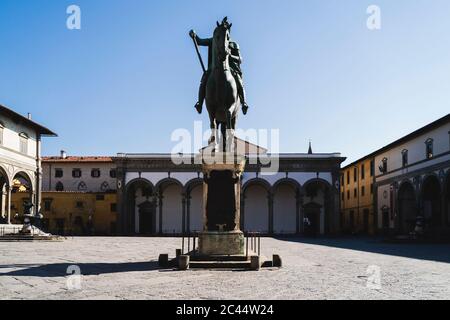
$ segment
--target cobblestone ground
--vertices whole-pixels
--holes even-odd
[[[267,257],[276,252],[282,256],[284,266],[281,270],[243,271],[194,270],[184,271],[158,270],[156,261],[160,252],[174,254],[176,248],[180,247],[181,240],[174,238],[71,238],[61,242],[36,242],[32,243],[0,242],[0,299],[450,299],[450,245],[401,245],[385,244],[373,239],[278,239],[262,238],[263,252]],[[81,289],[77,289],[76,279],[67,277],[67,267],[77,265],[81,270]],[[381,288],[376,288],[377,266],[380,270]]]

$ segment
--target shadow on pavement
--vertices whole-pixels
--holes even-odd
[[[396,244],[383,242],[381,238],[369,238],[371,237],[359,238],[344,237],[340,238],[299,238],[277,237],[275,239],[282,241],[286,241],[306,244],[324,246],[342,249],[354,250],[379,254],[403,257],[415,259],[435,261],[439,262],[450,263],[450,244]]]
[[[80,268],[81,274],[85,276],[106,274],[132,272],[159,270],[158,261],[150,261],[148,262],[135,262],[113,263],[59,263],[42,265],[22,264],[0,265],[0,276],[20,276],[43,277],[65,277],[73,273],[67,269],[71,266],[76,266]],[[10,268],[21,269],[8,272],[3,272],[1,271],[6,268]]]

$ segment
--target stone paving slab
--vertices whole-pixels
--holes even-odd
[[[187,271],[157,270],[158,253],[169,253],[172,257],[181,245],[181,238],[172,238],[81,237],[69,238],[63,242],[0,242],[0,299],[216,299],[417,299],[450,299],[450,245],[412,245],[386,244],[373,239],[284,239],[262,238],[262,253],[268,257],[275,253],[282,256],[284,268],[253,271],[191,270]],[[74,265],[81,269],[80,281],[67,273],[67,268]],[[381,287],[374,286],[376,277],[374,277],[379,270]]]

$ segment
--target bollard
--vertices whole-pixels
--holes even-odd
[[[168,258],[168,254],[160,254],[159,257],[158,261],[159,267],[163,268],[167,268],[169,263]]]
[[[187,270],[189,269],[190,257],[191,256],[185,255],[180,255],[178,258],[178,264],[179,270]]]
[[[281,268],[282,266],[282,260],[280,256],[276,254],[274,254],[273,257],[273,267],[276,267]]]
[[[260,270],[261,266],[261,261],[260,256],[251,256],[251,270]]]

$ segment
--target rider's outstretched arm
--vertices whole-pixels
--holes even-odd
[[[199,35],[195,35],[195,37],[196,41],[199,46],[210,46],[212,43],[212,38],[207,38],[203,39],[199,37],[197,36]]]

